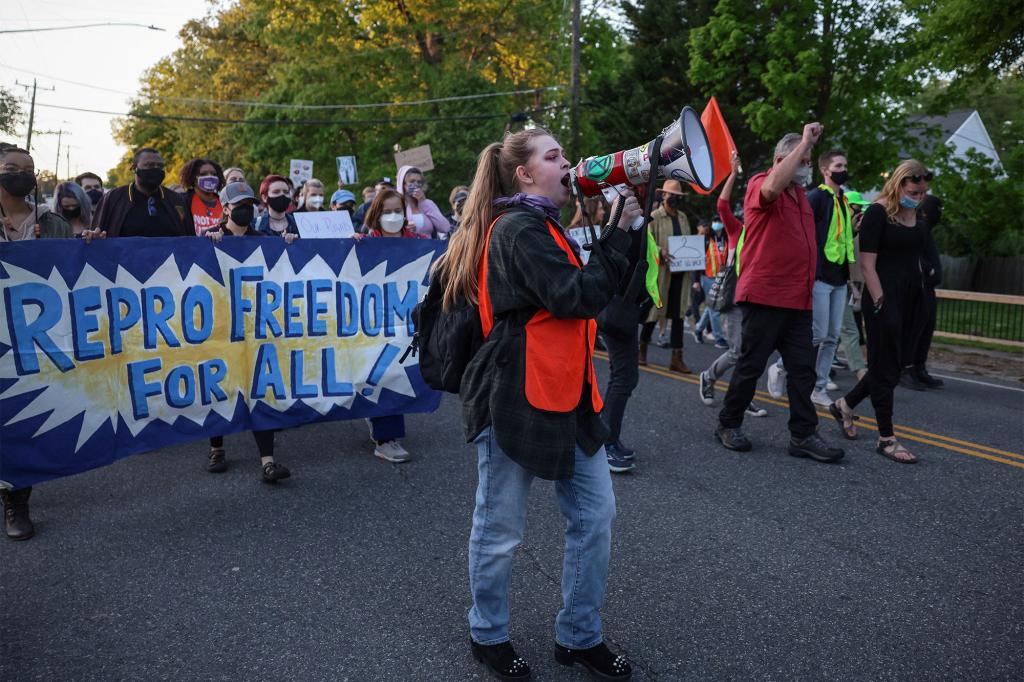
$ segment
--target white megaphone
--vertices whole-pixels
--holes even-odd
[[[699,116],[691,107],[685,106],[681,111],[677,119],[663,130],[656,178],[671,179],[693,184],[705,191],[710,191],[714,185],[713,161],[707,135]],[[597,196],[606,188],[627,183],[633,185],[644,185],[650,180],[651,156],[654,144],[653,140],[645,145],[602,156],[589,157],[581,161],[571,172],[575,177],[584,196]]]

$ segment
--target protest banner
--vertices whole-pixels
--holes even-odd
[[[35,240],[0,244],[0,485],[21,486],[102,466],[129,455],[185,441],[253,429],[279,429],[315,422],[435,410],[441,396],[423,383],[415,356],[401,358],[413,334],[412,309],[425,293],[428,268],[445,246],[437,240],[297,240],[289,246],[283,239],[236,237],[214,245],[210,240],[190,238],[113,239],[86,244],[79,240]]]
[[[669,272],[679,272],[705,270],[706,256],[704,249],[704,237],[700,235],[685,235],[681,236],[668,236],[668,247],[670,259],[669,264]]]
[[[358,183],[358,177],[355,156],[337,156],[336,160],[339,182],[344,185],[352,185]]]
[[[311,211],[293,213],[300,237],[305,239],[316,238],[346,238],[354,236],[354,228],[348,211]]]
[[[400,168],[407,165],[416,167],[424,172],[433,170],[434,165],[429,144],[398,152],[394,156],[396,167]]]
[[[313,161],[309,160],[293,159],[290,162],[290,177],[296,188],[313,177]]]

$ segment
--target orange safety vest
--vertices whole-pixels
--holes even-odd
[[[592,408],[597,414],[603,409],[603,401],[598,390],[593,361],[593,352],[597,326],[594,319],[557,319],[547,310],[539,309],[526,324],[526,360],[525,395],[530,405],[537,409],[554,412],[570,412],[578,406],[583,389],[584,377],[589,382]],[[487,288],[487,262],[490,236],[497,218],[488,229],[482,258],[479,267],[479,311],[484,338],[488,336],[494,324],[493,311]],[[547,225],[552,238],[565,253],[570,262],[578,268],[583,266],[559,229],[548,220]],[[577,361],[583,355],[585,362]]]
[[[708,245],[706,257],[706,263],[705,272],[706,276],[713,278],[718,274],[719,269],[727,260],[727,252],[726,248],[719,249],[715,239],[711,238]]]

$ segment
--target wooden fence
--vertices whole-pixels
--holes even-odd
[[[1024,348],[1024,296],[985,293],[981,292],[938,289],[936,293],[937,299],[937,319],[935,336],[988,342]]]

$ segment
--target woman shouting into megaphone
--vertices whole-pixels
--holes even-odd
[[[592,359],[597,314],[607,305],[628,267],[629,226],[641,213],[633,196],[617,199],[624,204],[616,228],[585,266],[574,243],[559,223],[560,210],[570,201],[568,162],[559,143],[545,130],[533,129],[509,135],[481,152],[459,229],[433,273],[444,286],[444,306],[465,300],[478,305],[485,341],[466,368],[460,388],[467,437],[477,445],[479,481],[469,547],[470,584],[473,600],[469,621],[473,655],[502,680],[529,679],[531,669],[510,645],[508,595],[513,553],[524,532],[528,492],[535,477],[553,481],[560,509],[567,521],[562,583],[563,606],[555,620],[555,657],[563,665],[582,664],[603,679],[630,679],[631,670],[624,657],[613,654],[604,643],[599,612],[605,592],[615,500],[603,445],[610,433],[599,415],[603,404],[597,388]]]

